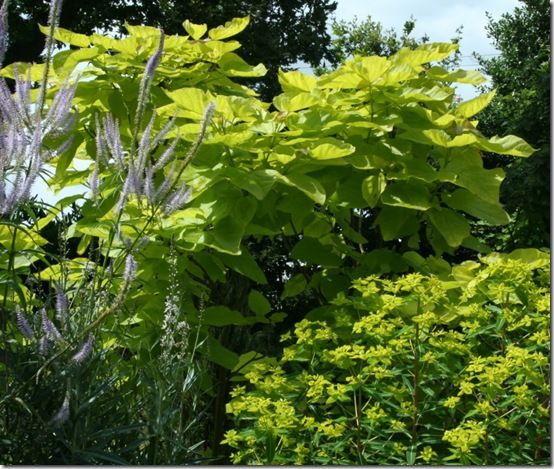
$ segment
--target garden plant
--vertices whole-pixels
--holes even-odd
[[[128,35],[78,34],[58,27],[61,0],[51,1],[43,63],[12,63],[1,69],[0,94],[0,464],[215,464],[228,462],[373,464],[420,463],[544,463],[549,460],[548,253],[536,249],[495,254],[472,234],[473,221],[499,226],[510,221],[498,199],[503,169],[484,169],[481,152],[527,158],[534,150],[518,136],[482,136],[473,117],[491,101],[494,91],[461,103],[455,96],[455,83],[480,84],[485,79],[479,72],[447,69],[439,64],[456,51],[457,44],[437,43],[402,49],[388,58],[357,56],[318,78],[295,71],[278,73],[282,92],[268,104],[244,83],[265,73],[263,64],[249,65],[236,53],[241,44],[232,38],[248,27],[249,17],[235,18],[216,28],[184,20],[183,35],[167,35],[156,27],[126,25]],[[286,247],[286,270],[279,277],[279,292],[268,281],[269,269],[256,246],[278,242]],[[48,204],[31,195],[41,177],[56,194],[71,187],[78,193]],[[276,306],[301,295],[311,298],[311,309],[294,315]],[[0,10],[0,59],[8,46],[7,0]],[[470,260],[457,266],[448,262],[461,250]],[[297,340],[281,352],[280,332]]]

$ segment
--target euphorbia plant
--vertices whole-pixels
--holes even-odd
[[[450,275],[443,277],[413,273],[389,281],[375,276],[359,279],[353,283],[354,295],[337,297],[325,317],[315,315],[298,323],[293,330],[282,338],[287,344],[279,361],[254,364],[244,370],[245,383],[235,387],[226,410],[236,425],[226,433],[224,442],[234,449],[232,462],[251,464],[347,464],[351,465],[404,464],[545,464],[550,460],[549,427],[550,402],[549,371],[549,253],[522,249],[509,255],[491,254],[478,262],[470,261],[454,267]]]

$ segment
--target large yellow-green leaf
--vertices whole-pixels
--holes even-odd
[[[238,354],[237,354],[228,348],[223,346],[217,339],[210,335],[207,335],[207,346],[203,349],[201,349],[206,355],[209,360],[227,369],[232,370],[238,362],[239,358]]]
[[[226,75],[232,77],[257,77],[264,76],[267,72],[266,67],[261,63],[255,66],[251,66],[235,53],[230,52],[226,53],[220,58],[219,63],[220,70]]]
[[[166,91],[166,93],[177,106],[183,109],[191,111],[199,117],[203,115],[207,107],[214,99],[213,95],[209,92],[206,92],[198,88],[193,88],[182,88],[172,91]]]
[[[251,193],[256,199],[260,200],[264,199],[275,183],[278,180],[270,174],[268,174],[262,170],[253,171],[243,171],[237,168],[230,167],[225,169],[223,173],[224,177],[228,177],[232,183],[238,187]]]
[[[383,206],[376,220],[376,223],[379,227],[384,241],[402,238],[402,237],[411,235],[417,231],[420,223],[417,217],[417,211],[415,210],[394,206]]]
[[[191,37],[195,40],[200,40],[207,30],[207,26],[205,23],[201,24],[196,24],[186,19],[183,23],[184,28]]]
[[[208,33],[209,37],[213,40],[221,40],[236,35],[242,31],[248,26],[250,19],[247,15],[246,17],[234,18],[223,25],[212,29]]]
[[[296,188],[308,196],[313,201],[320,204],[324,204],[326,197],[326,191],[318,180],[304,174],[292,173],[284,175],[274,170],[264,170],[265,173],[274,177],[280,182],[292,187]]]
[[[386,187],[387,182],[385,177],[381,171],[377,174],[371,175],[364,179],[362,183],[362,194],[368,205],[371,208],[375,207],[381,196]]]
[[[0,224],[0,243],[6,250],[25,251],[35,249],[48,243],[48,241],[30,228],[22,227],[17,229],[12,225],[4,224]]]
[[[494,203],[483,199],[465,189],[458,189],[451,193],[444,194],[443,199],[448,206],[457,210],[463,211],[478,218],[482,219],[492,225],[501,225],[509,222],[509,218],[507,214],[499,203]]]
[[[241,254],[241,241],[247,226],[254,214],[257,203],[250,197],[245,197],[234,201],[232,211],[229,215],[217,220],[214,224],[213,229],[205,233],[204,240],[205,245],[213,248],[220,252],[235,255]]]
[[[499,192],[500,186],[505,176],[504,172],[501,168],[497,168],[489,170],[476,168],[460,172],[456,183],[459,185],[464,187],[477,196],[492,203],[497,203],[499,196]]]
[[[341,259],[338,255],[331,251],[330,246],[322,244],[320,241],[313,238],[303,238],[292,249],[291,254],[293,258],[316,265],[329,266],[336,266],[340,265]]]
[[[278,77],[279,83],[280,83],[284,92],[311,92],[316,87],[317,81],[316,77],[311,75],[307,75],[299,71],[294,71],[286,72],[279,68]]]
[[[54,35],[55,39],[61,42],[75,46],[82,47],[87,47],[91,44],[91,40],[89,36],[83,34],[75,33],[66,29],[57,27],[55,30]],[[39,25],[39,29],[43,34],[48,35],[49,33],[50,27],[48,26]]]
[[[53,62],[57,74],[63,78],[64,78],[73,71],[78,64],[82,62],[87,62],[95,58],[100,55],[100,50],[96,47],[92,47],[90,48],[80,48],[80,49],[64,51],[56,55]]]
[[[280,111],[292,112],[311,107],[320,103],[320,99],[308,92],[296,92],[294,93],[286,93],[276,96],[273,101],[276,108]]]
[[[324,139],[309,150],[311,156],[319,160],[324,160],[344,157],[350,155],[355,152],[356,148],[352,145],[335,139]]]
[[[295,296],[304,291],[307,285],[306,277],[302,274],[296,274],[288,280],[285,286],[280,298],[283,299]]]
[[[219,305],[217,306],[212,306],[205,309],[202,313],[202,323],[209,326],[217,326],[219,327],[231,325],[244,325],[248,323],[247,319],[238,311],[232,310],[225,306]]]
[[[382,83],[385,85],[393,85],[399,82],[404,81],[418,77],[418,71],[410,65],[406,64],[400,64],[390,67],[382,77]]]
[[[226,265],[237,272],[260,284],[267,284],[267,280],[263,272],[252,255],[248,251],[247,249],[243,247],[239,255],[231,255],[221,252],[216,254],[219,259]]]
[[[398,138],[428,145],[437,145],[443,147],[448,147],[451,142],[451,138],[448,133],[441,129],[434,129],[420,130],[413,128],[405,130],[398,134]]]
[[[491,92],[481,95],[467,101],[460,103],[456,109],[457,114],[465,118],[469,118],[478,113],[486,107],[491,101],[494,97],[497,91],[491,91]]]
[[[432,208],[426,213],[430,221],[442,236],[449,246],[454,247],[458,247],[470,234],[470,227],[468,221],[461,215],[447,208]]]
[[[344,69],[340,69],[336,71],[322,76],[319,81],[319,86],[324,89],[330,88],[345,89],[355,88],[359,88],[364,80],[359,74],[351,72]]]
[[[418,210],[428,210],[432,205],[427,184],[414,180],[401,180],[388,185],[381,196],[381,200],[383,204]]]
[[[369,57],[356,57],[351,65],[353,70],[366,82],[373,83],[383,76],[384,73],[391,67],[391,63],[386,58],[377,56],[373,56]]]
[[[124,24],[125,28],[129,33],[130,35],[135,36],[139,38],[154,38],[159,41],[160,33],[160,29],[152,26],[141,25],[135,26],[125,22]]]
[[[402,92],[397,96],[406,101],[418,101],[422,102],[433,101],[444,101],[451,97],[454,93],[452,89],[439,86],[434,86],[430,88],[414,88],[405,86],[407,87],[402,88]],[[388,95],[392,98],[394,96]]]
[[[451,43],[431,43],[418,46],[414,51],[407,48],[401,49],[398,53],[391,57],[391,61],[398,63],[405,63],[414,66],[416,66],[431,62],[439,61],[445,59],[458,49],[458,45]]]
[[[37,82],[39,82],[43,76],[44,72],[44,64],[34,64],[30,65],[27,63],[19,62],[15,62],[3,68],[0,72],[0,76],[15,79],[16,74],[23,77],[26,77],[28,73],[31,80]]]
[[[498,137],[496,136],[489,139],[479,139],[479,146],[484,150],[494,153],[522,157],[527,157],[536,151],[526,142],[517,136],[509,135],[504,137]]]
[[[436,66],[430,68],[426,73],[427,77],[441,81],[477,85],[487,82],[486,79],[482,73],[474,70],[463,70],[461,69],[451,72],[441,67]]]

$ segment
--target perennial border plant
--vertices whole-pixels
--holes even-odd
[[[494,254],[456,266],[447,278],[413,273],[389,280],[374,276],[356,280],[353,284],[354,295],[339,295],[324,320],[316,315],[297,323],[293,331],[281,338],[288,344],[276,364],[265,362],[254,364],[243,372],[246,383],[235,386],[227,410],[236,425],[225,434],[224,443],[234,448],[232,462],[251,464],[357,464],[365,465],[430,464],[548,464],[550,457],[549,419],[550,415],[549,354],[550,298],[549,253],[524,249],[508,255]]]

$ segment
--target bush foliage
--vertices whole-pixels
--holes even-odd
[[[468,261],[454,267],[450,276],[408,274],[389,281],[373,275],[353,282],[353,295],[336,297],[328,320],[306,318],[281,339],[289,343],[278,361],[254,364],[243,372],[249,384],[235,386],[227,411],[234,419],[236,427],[225,434],[225,442],[236,450],[231,459],[236,463],[259,464],[345,464],[353,465],[444,464],[547,464],[550,456],[549,417],[549,361],[550,267],[548,254],[533,250],[520,250],[508,255],[490,254],[478,262]]]

